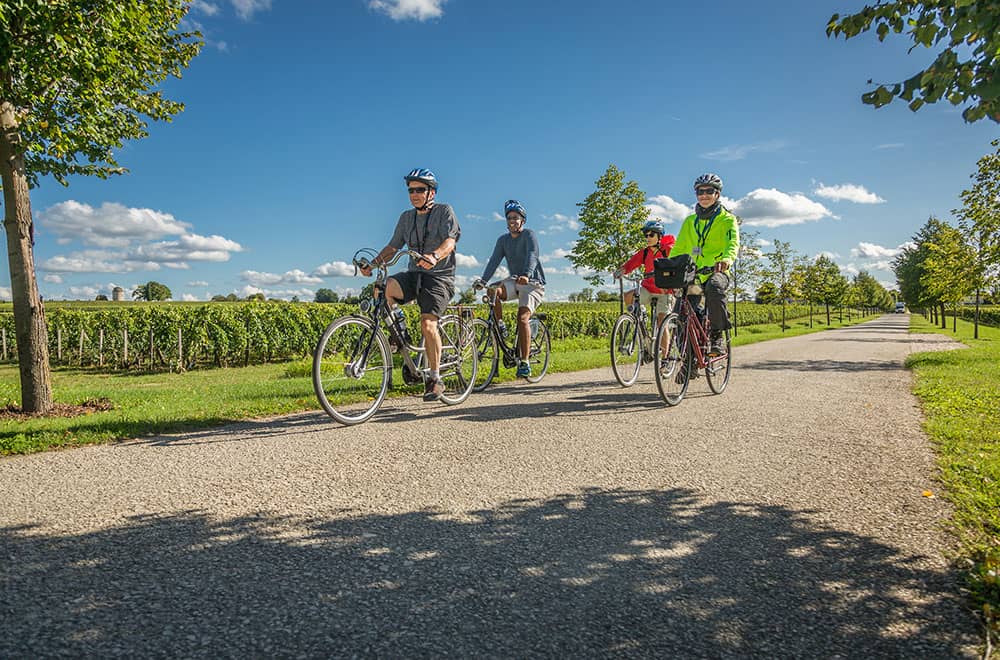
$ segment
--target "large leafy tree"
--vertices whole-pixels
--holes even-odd
[[[976,294],[976,310],[973,336],[978,339],[980,303],[981,296],[999,283],[1000,279],[1000,140],[995,140],[990,144],[997,148],[995,153],[983,156],[978,162],[978,170],[972,177],[976,184],[970,189],[962,192],[963,208],[954,211],[971,252],[972,263],[969,271],[970,283]]]
[[[943,325],[943,303],[938,294],[929,290],[926,285],[925,273],[927,260],[930,254],[930,245],[938,242],[947,225],[938,219],[931,216],[912,238],[912,243],[904,247],[901,253],[894,258],[893,266],[901,296],[910,309],[942,310],[941,322]]]
[[[879,85],[873,90],[862,95],[862,102],[878,108],[897,98],[907,101],[911,110],[916,111],[925,104],[945,99],[954,105],[967,104],[963,112],[966,121],[971,122],[988,117],[1000,123],[1000,4],[994,0],[881,0],[845,17],[835,13],[828,22],[827,35],[842,36],[848,39],[873,29],[881,42],[892,32],[898,34],[906,32],[913,44],[911,50],[919,46],[939,50],[933,62],[907,79],[896,83]]]
[[[167,120],[183,109],[182,104],[166,99],[157,87],[170,75],[178,77],[203,44],[198,34],[177,29],[188,5],[184,0],[3,0],[0,4],[0,165],[21,384],[22,410],[45,413],[52,407],[45,319],[38,292],[34,266],[32,217],[29,191],[47,174],[66,186],[71,175],[91,175],[103,178],[126,171],[116,161],[115,151],[127,140],[147,136],[147,119]]]
[[[603,276],[618,269],[643,243],[640,229],[649,216],[649,210],[645,205],[645,195],[634,181],[625,182],[625,173],[612,164],[596,182],[596,189],[584,201],[579,203],[581,228],[572,252],[567,258],[576,268],[593,270],[593,274],[584,278],[595,287],[603,284]]]
[[[788,300],[799,295],[798,285],[801,279],[797,276],[804,258],[794,250],[789,242],[779,240],[775,240],[771,252],[765,253],[768,263],[763,269],[765,277],[774,284],[777,294],[782,306],[782,331],[786,330],[786,308]]]
[[[164,301],[172,298],[172,291],[165,285],[156,281],[150,281],[138,286],[133,292],[133,299],[141,301]]]
[[[972,274],[975,268],[973,253],[970,247],[965,241],[961,231],[949,225],[945,224],[933,243],[928,244],[928,254],[922,275],[922,284],[932,294],[936,296],[953,310],[953,330],[957,330],[957,319],[959,307],[962,301],[973,289]]]

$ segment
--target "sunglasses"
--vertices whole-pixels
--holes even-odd
[[[714,195],[717,191],[713,188],[700,188],[696,190],[696,195],[700,196],[707,195]]]
[[[521,216],[516,214],[511,215],[506,217],[506,221],[508,224],[517,223],[522,220]]]
[[[429,189],[426,187],[408,187],[408,193],[412,195],[413,194],[421,194],[426,193]]]
[[[655,232],[643,232],[644,237],[654,237],[659,236],[659,234]]]

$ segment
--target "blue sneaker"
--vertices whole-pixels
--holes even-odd
[[[521,378],[526,378],[531,377],[531,367],[529,361],[520,361],[517,368],[516,373],[516,377]]]

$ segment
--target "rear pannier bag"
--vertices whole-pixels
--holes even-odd
[[[654,259],[654,282],[657,287],[663,289],[678,289],[693,282],[695,275],[695,265],[690,254],[682,254],[675,257],[666,257]]]

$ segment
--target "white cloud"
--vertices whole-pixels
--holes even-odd
[[[63,280],[62,276],[55,274],[48,274],[43,276],[43,281],[48,282],[46,283],[62,284]]]
[[[307,288],[293,289],[273,289],[263,288],[252,285],[247,285],[233,292],[240,298],[244,299],[259,293],[263,294],[265,298],[269,299],[273,298],[287,300],[297,296],[300,300],[307,301],[312,301],[315,296],[315,291]]]
[[[74,299],[92,300],[96,298],[96,296],[102,293],[110,298],[110,291],[101,286],[71,286],[68,291],[70,296]]]
[[[204,236],[193,234],[185,234],[175,241],[166,241],[137,246],[129,251],[127,258],[163,264],[169,267],[180,268],[187,268],[187,261],[224,262],[229,260],[232,252],[239,252],[243,250],[242,245],[218,235]]]
[[[0,300],[8,301],[12,300],[12,293],[10,287],[4,287],[0,286]]]
[[[823,205],[797,193],[788,194],[772,188],[770,189],[755,189],[739,200],[722,199],[728,209],[742,218],[747,225],[772,227],[801,224],[822,219],[827,217],[836,218],[834,214]]]
[[[492,211],[492,220],[500,222],[504,222],[505,220],[504,216],[502,215],[498,212],[494,211],[493,213]]]
[[[219,11],[219,6],[206,0],[192,0],[190,6],[192,10],[202,13],[208,16],[215,16]]]
[[[278,274],[254,271],[250,270],[244,271],[240,274],[241,279],[255,286],[272,286],[280,284],[320,284],[323,280],[319,277],[309,275],[300,270],[296,269],[282,274]]]
[[[555,259],[562,259],[573,253],[571,249],[557,248],[553,252],[539,257],[539,261],[543,263],[547,263]]]
[[[446,0],[370,0],[369,7],[385,14],[396,21],[411,20],[423,21],[441,17],[443,13],[442,6]]]
[[[205,281],[192,281],[187,283],[188,286],[195,287],[205,287],[209,286],[209,282]]]
[[[821,256],[824,256],[830,260],[835,261],[841,258],[841,255],[838,253],[830,251],[821,251],[814,256],[814,261]]]
[[[740,145],[731,145],[709,152],[701,154],[701,158],[712,160],[725,161],[725,162],[745,159],[750,153],[757,152],[772,152],[780,150],[786,146],[786,142],[782,140],[773,140],[764,142]]]
[[[321,277],[352,277],[357,274],[353,265],[342,261],[334,261],[320,266],[315,269],[312,274]]]
[[[768,247],[773,245],[773,243],[763,238],[757,238],[754,243],[758,247]]]
[[[456,263],[458,267],[463,267],[473,268],[478,267],[481,265],[475,256],[461,254],[457,252],[455,252]]]
[[[872,263],[868,265],[868,268],[876,270],[891,271],[893,270],[891,261],[880,260]]]
[[[567,229],[574,231],[578,231],[582,226],[577,216],[569,216],[559,213],[555,213],[551,215],[542,214],[541,217],[546,220],[553,221],[547,228],[549,234]]]
[[[831,186],[827,186],[820,182],[814,191],[816,195],[837,201],[849,201],[861,204],[878,204],[887,201],[874,193],[869,191],[863,186],[849,183],[845,184]]]
[[[204,300],[196,296],[188,293],[184,293],[181,297],[182,301],[190,302],[194,302]]]
[[[38,217],[41,224],[57,236],[61,245],[77,239],[86,245],[102,247],[126,247],[135,241],[146,241],[169,235],[183,234],[191,227],[190,223],[179,221],[170,214],[143,208],[129,208],[117,203],[104,203],[98,209],[71,199],[53,206],[39,213]]]
[[[238,16],[244,20],[249,20],[255,12],[269,10],[271,7],[271,0],[231,0],[231,3],[235,10]]]
[[[89,251],[74,252],[67,255],[58,255],[48,259],[40,265],[40,270],[56,272],[73,272],[77,273],[100,272],[113,272],[118,273],[139,270],[160,270],[160,264],[136,262],[126,262],[120,253],[93,250]]]
[[[889,149],[893,149],[905,147],[903,143],[884,143],[886,144],[880,144],[874,148],[878,150]]]
[[[860,270],[854,263],[850,263],[845,265],[838,265],[841,272],[847,275],[852,276],[859,274]]]
[[[876,244],[865,242],[859,242],[858,246],[851,249],[851,256],[872,259],[882,259],[896,256],[902,251],[906,244],[900,246],[896,248],[888,248]]]
[[[500,265],[495,272],[494,279],[499,280],[505,279],[510,277],[510,273],[508,269],[505,265]]]
[[[486,219],[483,216],[475,214],[470,213],[465,215],[465,218],[469,220],[473,220],[475,221],[482,220]]]
[[[651,219],[657,219],[665,223],[670,224],[676,222],[683,222],[684,219],[693,212],[693,207],[683,204],[666,195],[657,195],[647,199],[646,208],[649,209]]]

